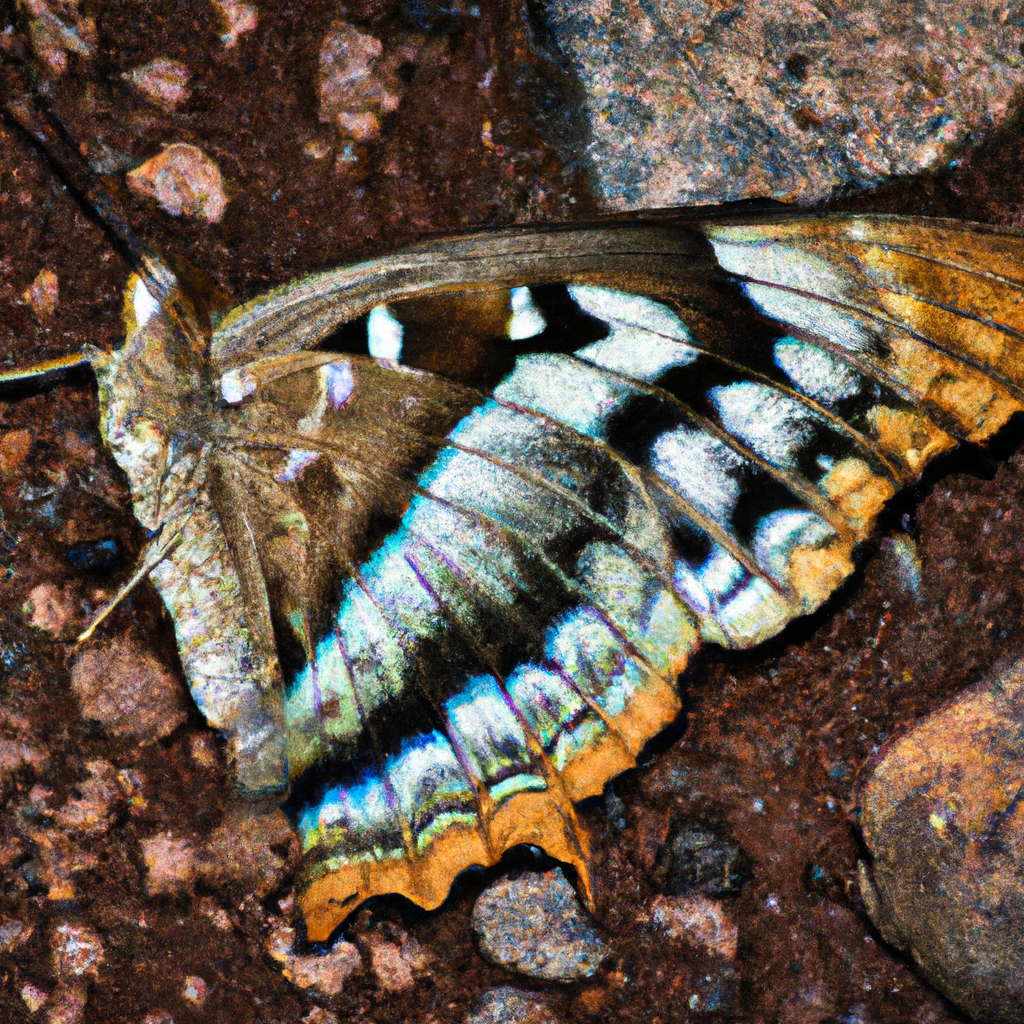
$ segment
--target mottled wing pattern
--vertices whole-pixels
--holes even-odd
[[[504,327],[495,379],[451,380],[450,360],[423,355],[423,311],[403,292],[363,313],[364,352],[280,354],[229,369],[221,380],[226,408],[216,458],[231,548],[248,546],[264,586],[285,669],[288,757],[302,803],[298,819],[306,856],[302,904],[311,938],[324,938],[362,899],[391,891],[435,907],[464,867],[492,863],[517,843],[535,843],[586,873],[586,852],[572,803],[600,791],[680,709],[674,681],[703,639],[736,648],[758,643],[821,604],[850,573],[854,550],[889,497],[959,439],[982,440],[1021,410],[1021,240],[1013,234],[894,218],[796,218],[702,224],[704,254],[690,244],[684,274],[674,276],[655,260],[642,295],[637,274],[562,260],[560,283],[523,276],[472,300]],[[441,312],[468,300],[456,295],[437,300],[438,336],[452,333]],[[419,366],[400,365],[411,346]]]

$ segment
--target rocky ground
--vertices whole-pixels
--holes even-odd
[[[73,637],[126,577],[141,545],[124,482],[98,438],[96,390],[85,372],[56,387],[0,402],[0,1020],[95,1024],[400,1022],[686,1021],[943,1024],[964,1019],[870,923],[858,881],[862,781],[892,737],[1024,652],[1021,430],[1010,429],[992,451],[955,454],[891,510],[859,574],[823,611],[749,656],[706,650],[685,676],[686,715],[638,767],[580,810],[594,847],[594,918],[585,915],[559,868],[536,851],[518,850],[497,869],[461,877],[444,908],[429,914],[394,899],[361,911],[330,950],[303,945],[293,914],[294,837],[279,811],[240,804],[225,786],[222,750],[189,701],[177,663],[171,626],[155,594],[142,587],[114,613],[92,646],[76,649]],[[60,112],[130,207],[132,223],[150,243],[193,262],[239,299],[305,272],[382,251],[428,232],[516,221],[588,217],[609,201],[588,154],[595,139],[588,95],[537,4],[436,4],[394,0],[266,5],[204,0],[171,5],[32,0],[19,10]],[[124,263],[31,147],[12,129],[0,126],[0,367],[119,342]],[[1003,113],[945,138],[929,172],[830,200],[833,206],[1021,223],[1023,132],[1007,93]],[[0,49],[26,56],[14,9],[0,8]],[[958,17],[955,2],[943,31],[962,39],[989,29]],[[940,70],[922,82],[938,96],[967,87]],[[1013,6],[993,12],[1006,38],[1020,27]],[[727,7],[690,5],[709,24]]]

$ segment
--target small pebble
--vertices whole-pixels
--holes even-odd
[[[131,71],[125,76],[138,91],[151,103],[166,110],[172,109],[188,99],[191,93],[189,86],[191,75],[190,69],[182,63],[162,58],[158,58]]]
[[[520,991],[510,986],[503,986],[484,993],[476,1009],[464,1019],[464,1024],[554,1024],[554,1019],[547,1010],[540,995],[535,993]]]
[[[372,972],[376,981],[384,991],[399,992],[413,987],[417,977],[427,973],[428,957],[421,950],[417,941],[396,928],[393,941],[378,933],[371,933],[367,938]]]
[[[8,473],[17,469],[28,455],[32,445],[32,435],[28,430],[19,429],[4,433],[0,440],[0,474]]]
[[[47,269],[43,269],[37,275],[30,286],[23,294],[23,299],[32,309],[37,319],[41,321],[47,320],[53,316],[59,299],[59,285],[57,275]]]
[[[213,5],[220,15],[224,24],[225,31],[220,38],[227,49],[234,48],[237,44],[239,37],[255,30],[258,24],[258,13],[256,8],[252,5],[234,0],[213,0]]]
[[[41,769],[45,761],[45,756],[42,751],[27,744],[12,740],[0,739],[0,782],[24,767],[30,767],[37,771]]]
[[[51,943],[54,971],[59,979],[70,979],[95,978],[104,960],[104,952],[102,943],[98,935],[86,927],[62,923],[57,926]]]
[[[85,985],[80,984],[65,986],[59,986],[55,993],[46,1015],[47,1024],[80,1024],[83,1018],[87,1000],[87,991]]]
[[[191,892],[198,873],[197,859],[189,841],[185,839],[175,838],[168,833],[141,840],[142,857],[146,868],[146,885],[148,893],[152,896],[163,894],[176,895]]]
[[[190,975],[185,978],[184,987],[182,991],[182,995],[185,1000],[194,1006],[201,1007],[205,1002],[207,995],[207,985],[202,977]]]
[[[147,651],[128,640],[117,640],[104,646],[92,644],[81,649],[72,666],[71,684],[84,718],[100,722],[108,733],[150,743],[168,735],[187,720],[185,688],[179,677]]]
[[[19,946],[23,944],[30,938],[34,931],[33,927],[24,923],[18,919],[4,919],[0,924],[0,953],[9,953]]]
[[[277,889],[286,876],[298,866],[300,853],[296,832],[286,815],[277,806],[270,808],[238,804],[230,807],[202,850],[199,871],[202,877],[209,885],[219,888],[235,886],[261,899]]]
[[[302,1019],[302,1024],[340,1024],[339,1018],[333,1013],[318,1006],[314,1006]]]
[[[139,196],[155,201],[171,216],[202,219],[211,224],[221,220],[228,201],[224,191],[221,173],[217,164],[197,147],[182,143],[173,143],[127,175],[128,186]]]
[[[78,795],[72,797],[52,815],[54,822],[61,827],[85,834],[98,834],[109,828],[116,806],[122,799],[122,791],[118,783],[117,769],[106,760],[94,760],[85,763],[90,776],[76,785]]]
[[[34,1013],[44,1006],[49,998],[49,994],[44,990],[31,983],[27,983],[20,989],[20,994],[23,1001],[31,1013]]]
[[[606,948],[591,926],[573,890],[558,867],[544,874],[526,873],[516,878],[498,880],[479,896],[473,911],[473,923],[483,955],[495,964],[528,976],[550,981],[570,981],[593,975],[607,954]]]
[[[159,1010],[148,1013],[139,1024],[174,1024],[174,1020],[170,1013],[162,1010]]]
[[[697,893],[684,896],[669,897],[659,896],[653,901],[650,911],[650,918],[655,927],[670,938],[686,940],[718,956],[731,960],[736,957],[738,945],[738,928],[726,910],[723,903]]]
[[[25,608],[31,627],[56,635],[63,632],[70,624],[74,611],[68,593],[48,583],[35,586],[28,596],[28,601]]]
[[[312,990],[326,996],[333,996],[341,993],[349,976],[362,967],[362,961],[358,949],[353,943],[338,940],[327,954],[290,957],[285,973],[297,987]]]
[[[320,68],[319,90],[320,98],[320,120],[334,125],[343,140],[368,141],[380,136],[380,117],[397,109],[405,86],[395,72],[395,63],[404,59],[397,54],[385,54],[381,40],[358,30],[353,26],[340,21],[334,23],[324,38],[319,56]]]

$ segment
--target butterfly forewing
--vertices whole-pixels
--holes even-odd
[[[450,240],[296,283],[227,314],[212,338],[210,378],[217,396],[204,436],[208,473],[182,541],[155,574],[182,638],[184,612],[193,623],[218,580],[252,638],[244,656],[197,625],[182,656],[201,707],[216,725],[235,729],[242,780],[247,756],[278,744],[280,769],[249,772],[268,789],[292,776],[306,861],[302,902],[310,938],[324,938],[359,902],[378,893],[399,892],[428,907],[440,904],[458,870],[495,861],[512,845],[531,842],[586,872],[586,847],[572,803],[601,791],[680,710],[675,680],[702,641],[747,648],[821,605],[852,570],[854,552],[888,498],[958,440],[986,438],[1021,408],[1019,239],[1016,234],[902,219],[788,217],[751,222],[508,232]],[[249,664],[266,666],[256,686]]]

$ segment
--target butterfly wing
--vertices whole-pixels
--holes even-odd
[[[470,237],[312,279],[230,313],[212,342],[227,404],[215,443],[221,522],[263,584],[249,588],[271,621],[285,667],[283,720],[306,857],[301,901],[311,938],[324,938],[360,901],[396,891],[427,907],[439,905],[458,871],[527,841],[587,871],[572,802],[600,791],[679,710],[674,681],[703,639],[737,648],[756,644],[822,604],[852,570],[854,552],[889,497],[960,440],[983,441],[1020,410],[1021,238],[1014,233],[896,218],[788,217],[741,223],[718,220],[676,229],[640,226]],[[419,368],[311,349],[345,321],[366,315],[367,346],[400,335],[421,362]],[[470,295],[481,309],[506,311],[502,337],[490,321],[478,341],[505,354],[457,378],[466,360],[428,354],[474,332],[458,314]]]

